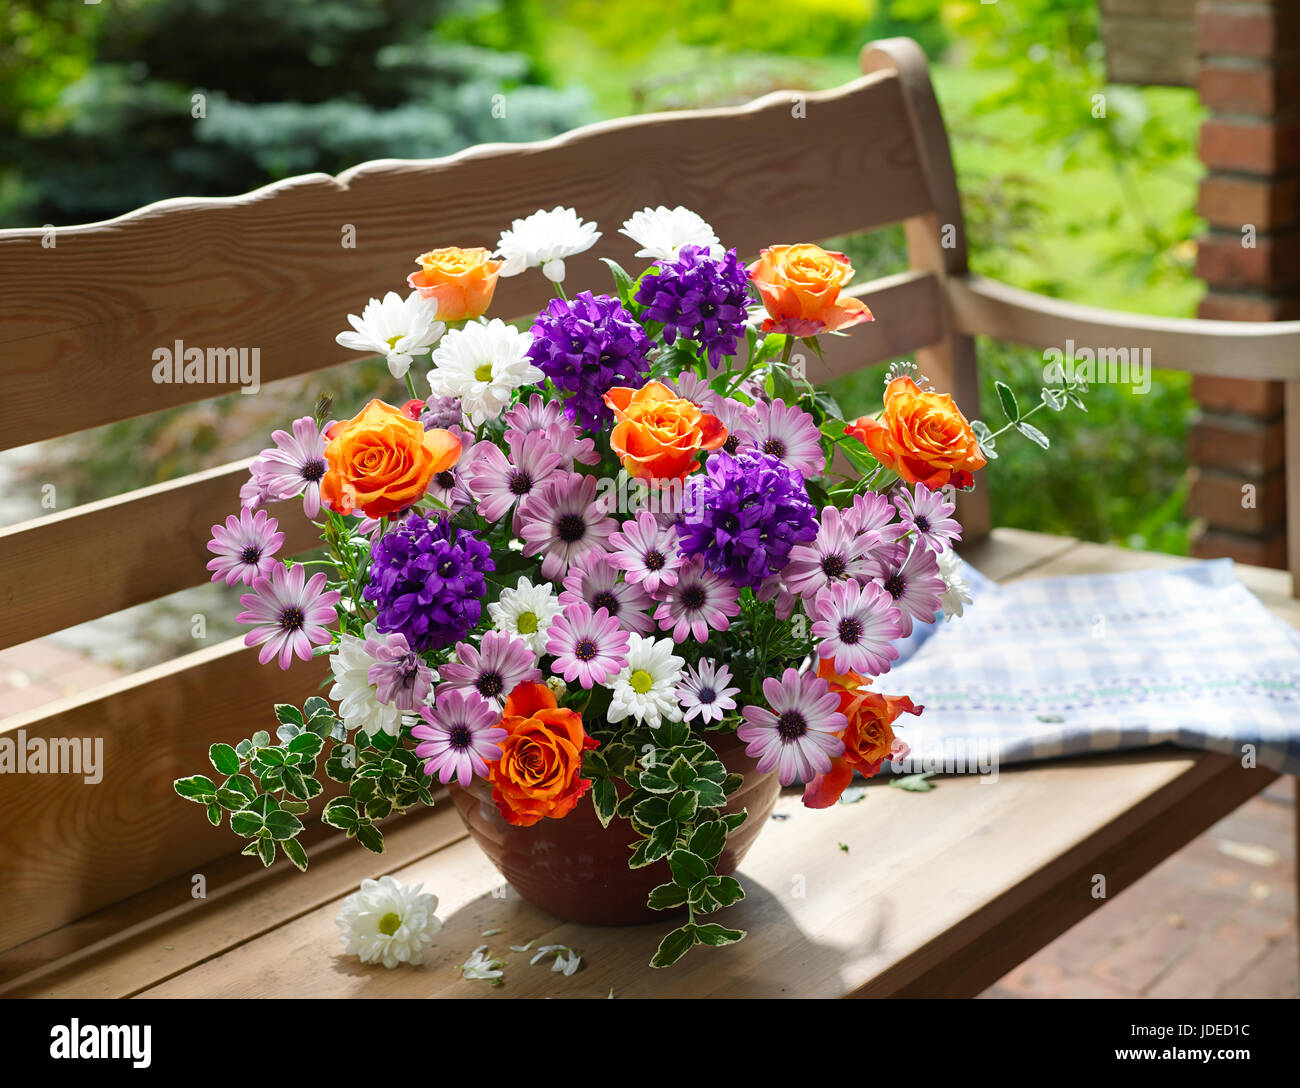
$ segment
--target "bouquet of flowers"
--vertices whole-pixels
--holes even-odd
[[[239,616],[263,664],[330,655],[330,696],[275,707],[278,730],[209,750],[219,781],[201,774],[176,781],[176,791],[248,841],[244,851],[270,865],[279,850],[303,870],[302,818],[324,787],[317,769],[343,786],[320,817],[373,851],[384,850],[379,820],[433,800],[433,785],[485,780],[502,818],[519,828],[566,817],[581,803],[628,837],[631,868],[666,860],[672,878],[650,892],[650,907],[686,910],[686,922],[666,937],[652,963],[666,967],[695,944],[728,945],[745,934],[701,919],[744,898],[739,881],[716,870],[728,835],[747,818],[727,805],[743,776],[728,772],[712,745],[733,732],[762,772],[803,787],[806,806],[834,805],[856,774],[870,776],[907,749],[894,732],[900,715],[921,713],[908,697],[873,691],[913,627],[960,613],[968,598],[951,545],[961,537],[953,497],[994,454],[996,435],[907,367],[892,368],[879,413],[851,420],[808,377],[800,344],[820,358],[823,339],[874,318],[845,288],[855,273],[847,257],[811,244],[771,245],[747,268],[696,213],[662,207],[635,213],[622,227],[646,267],[636,275],[609,259],[613,292],[565,295],[565,259],[589,249],[601,234],[569,208],[537,212],[502,233],[497,249],[443,247],[420,255],[406,294],[373,299],[337,338],[343,346],[383,357],[406,393],[331,422],[328,396],[253,461],[239,514],[212,528],[212,579],[247,586]],[[498,279],[534,268],[553,282],[556,296],[526,329],[486,316]],[[293,561],[276,556],[285,538],[261,504],[297,497],[320,532],[324,557]],[[1064,383],[1023,416],[1006,386],[998,388],[1012,428],[1045,445],[1027,415],[1076,400],[1080,385]]]

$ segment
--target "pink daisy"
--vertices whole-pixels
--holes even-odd
[[[278,654],[280,667],[287,670],[294,655],[305,661],[312,659],[312,646],[330,644],[333,636],[326,626],[337,620],[335,605],[341,597],[338,591],[325,590],[326,574],[322,570],[305,582],[305,567],[298,565],[288,569],[278,562],[268,576],[257,576],[253,582],[254,593],[241,595],[240,603],[246,609],[235,617],[238,622],[256,625],[245,636],[245,646],[262,645],[258,662],[265,664]]]
[[[951,516],[955,511],[955,504],[948,501],[942,493],[932,491],[918,481],[911,494],[905,489],[900,489],[894,496],[893,500],[899,511],[901,523],[914,532],[918,541],[926,548],[935,552],[945,551],[952,543],[961,539],[962,526]]]
[[[239,581],[250,586],[257,576],[269,576],[277,564],[273,558],[284,541],[284,534],[277,531],[278,521],[262,509],[254,514],[249,508],[243,507],[238,518],[233,515],[227,517],[225,525],[212,525],[212,537],[206,545],[217,556],[206,564],[213,573],[211,581],[225,580],[227,586]]]
[[[484,441],[475,445],[465,474],[474,497],[479,501],[478,512],[489,522],[499,521],[515,503],[521,502],[562,467],[563,459],[555,449],[546,431],[508,431],[505,438],[510,450],[509,460],[495,443]]]
[[[823,509],[817,537],[810,544],[797,544],[791,548],[788,562],[781,575],[788,589],[810,600],[824,587],[846,580],[869,577],[878,572],[878,567],[870,558],[872,551],[881,542],[878,532],[857,533],[837,507],[828,506]]]
[[[876,532],[882,542],[889,543],[895,541],[908,532],[907,526],[896,520],[899,510],[883,495],[873,492],[855,495],[852,507],[843,512],[844,523],[856,534]]]
[[[462,429],[459,425],[454,424],[446,429],[461,441],[462,455],[459,461],[450,468],[437,473],[430,479],[427,494],[443,504],[454,513],[473,503],[474,497],[467,485],[466,472],[468,461],[466,451],[470,449],[473,443],[474,433]]]
[[[698,643],[706,641],[711,630],[724,631],[730,627],[730,617],[739,614],[738,589],[706,567],[701,557],[693,557],[679,568],[676,585],[662,587],[656,596],[661,602],[653,615],[661,630],[671,631],[674,642],[681,643],[691,634]]]
[[[836,672],[842,674],[853,672],[869,676],[885,672],[900,654],[893,641],[902,635],[902,617],[889,595],[874,582],[841,581],[822,589],[815,597],[812,609],[815,619],[810,631],[813,637],[822,640],[818,648],[819,657],[833,658]]]
[[[454,776],[462,788],[468,787],[475,775],[484,779],[488,774],[488,761],[498,759],[502,755],[499,743],[507,737],[507,730],[499,727],[500,711],[493,704],[476,693],[453,690],[440,695],[436,707],[420,707],[420,713],[425,722],[412,727],[411,735],[423,741],[413,749],[418,757],[426,760],[425,773],[446,785]]]
[[[608,547],[623,571],[627,582],[641,586],[649,593],[654,594],[663,586],[675,585],[678,577],[677,569],[681,562],[676,529],[670,525],[663,525],[653,513],[641,511],[635,517],[624,522],[619,531],[609,536]]]
[[[538,490],[530,494],[519,510],[519,534],[525,542],[523,554],[527,556],[542,554],[542,575],[552,581],[562,577],[573,562],[593,550],[605,551],[605,541],[617,528],[617,523],[609,514],[610,496],[596,499],[597,479],[593,476],[558,472],[551,475]]]
[[[618,581],[621,565],[616,557],[593,549],[572,565],[563,582],[564,590],[557,599],[562,606],[584,601],[593,611],[602,609],[615,618],[623,629],[645,635],[653,631],[654,624],[647,611],[653,602],[643,586]]]
[[[320,481],[328,468],[325,456],[326,440],[312,416],[305,416],[293,421],[291,434],[283,430],[276,430],[271,434],[276,447],[264,450],[251,466],[253,473],[265,487],[272,498],[282,500],[302,495],[306,515],[312,519],[318,515],[320,507]]]
[[[268,480],[262,479],[261,474],[264,470],[264,463],[260,457],[253,460],[250,465],[250,478],[241,486],[240,495],[241,506],[251,509],[255,509],[266,502],[276,501],[276,495]]]
[[[549,632],[547,652],[556,656],[552,670],[571,683],[577,680],[584,689],[590,689],[597,683],[602,683],[626,667],[630,641],[628,632],[622,629],[617,620],[603,608],[594,611],[582,601],[568,605],[552,622]]]
[[[756,422],[752,445],[761,451],[777,458],[806,477],[820,476],[825,472],[826,459],[820,444],[821,434],[812,415],[795,405],[787,406],[781,398],[769,403],[759,400],[753,407]]]
[[[522,401],[505,413],[504,418],[507,428],[507,439],[511,430],[522,433],[542,431],[547,433],[551,445],[560,456],[566,466],[571,467],[574,462],[593,465],[601,461],[592,439],[581,437],[578,431],[563,414],[563,402],[558,399],[547,401],[539,394],[533,393],[526,404]]]
[[[788,667],[780,680],[770,677],[763,681],[762,689],[770,709],[753,706],[743,707],[744,723],[737,728],[737,737],[747,743],[746,753],[757,760],[757,768],[762,774],[777,770],[779,784],[787,786],[797,781],[805,783],[831,770],[832,759],[844,753],[844,745],[838,735],[848,727],[847,717],[838,710],[840,697],[831,692],[827,681],[813,674],[801,674]]]
[[[879,580],[884,589],[893,600],[901,616],[901,636],[911,635],[914,620],[924,623],[934,622],[936,615],[942,608],[942,597],[947,587],[940,573],[936,554],[925,547],[916,546],[909,551],[905,542],[893,546],[891,553],[882,558]]]
[[[735,709],[736,704],[734,697],[741,689],[729,686],[732,677],[728,665],[717,665],[710,659],[701,659],[697,666],[686,671],[677,685],[676,692],[687,722],[698,716],[702,723],[723,720],[727,711]]]
[[[420,656],[410,648],[405,635],[399,631],[383,635],[374,635],[365,641],[364,650],[376,663],[367,670],[367,682],[376,689],[375,697],[381,703],[394,706],[403,711],[415,711],[427,702],[432,683],[433,673]]]
[[[520,682],[541,680],[541,672],[536,666],[536,657],[523,640],[504,631],[488,630],[483,635],[478,649],[466,641],[456,645],[456,660],[441,666],[440,673],[442,681],[436,692],[435,704],[449,691],[471,691],[490,701],[499,709],[504,707],[505,698]]]
[[[729,397],[717,397],[711,410],[728,431],[722,449],[733,455],[743,447],[752,446],[759,431],[758,415],[752,407]]]
[[[789,589],[780,573],[767,576],[755,591],[756,598],[762,602],[774,602],[774,607],[777,618],[783,621],[789,620],[793,613],[795,605],[800,600],[800,596]]]

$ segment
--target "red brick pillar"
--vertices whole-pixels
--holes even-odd
[[[1198,311],[1201,318],[1252,321],[1300,319],[1300,0],[1201,0],[1196,9],[1199,96],[1211,114],[1201,128],[1200,155],[1208,171],[1200,186],[1198,211],[1210,224],[1199,245],[1197,272],[1210,288]],[[1281,383],[1197,377],[1191,386],[1202,411],[1191,432],[1190,455],[1195,470],[1187,512],[1205,520],[1205,527],[1192,543],[1194,556],[1230,556],[1244,563],[1286,567],[1284,456]]]

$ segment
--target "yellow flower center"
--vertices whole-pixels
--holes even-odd
[[[517,621],[517,630],[522,634],[534,634],[538,629],[539,623],[538,618],[534,612],[525,612],[520,614]]]
[[[401,924],[401,919],[400,915],[394,912],[389,912],[381,917],[378,926],[379,931],[385,935],[390,936],[396,933]]]
[[[483,364],[476,369],[474,375],[476,380],[482,382],[490,382],[493,376],[493,372],[491,364]]]
[[[402,334],[398,334],[388,338],[386,341],[390,349],[396,348],[397,342],[402,338]]]
[[[637,669],[630,674],[629,683],[633,690],[638,694],[644,694],[648,692],[653,685],[653,678],[649,672],[643,669]]]

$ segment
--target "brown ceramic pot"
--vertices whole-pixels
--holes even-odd
[[[589,797],[584,797],[571,814],[560,820],[544,819],[529,827],[515,827],[506,822],[491,799],[491,786],[477,778],[467,790],[450,783],[448,790],[471,835],[500,872],[525,900],[566,920],[594,925],[622,925],[662,920],[673,912],[652,910],[645,903],[651,889],[672,879],[665,861],[634,870],[628,869],[629,846],[638,838],[626,820],[616,817],[607,829],[601,826]],[[768,820],[780,789],[775,773],[760,774],[734,735],[714,735],[709,740],[729,772],[744,774],[744,782],[728,800],[727,811],[748,810],[748,819],[729,837],[716,869],[721,875],[733,872]]]

